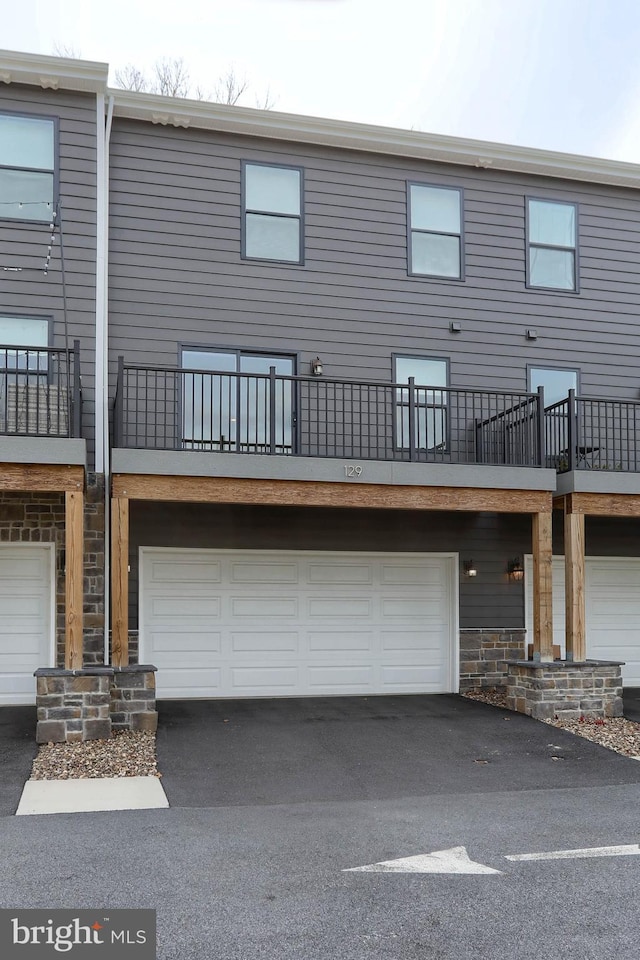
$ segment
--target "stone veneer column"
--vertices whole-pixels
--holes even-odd
[[[114,731],[127,730],[155,732],[157,728],[158,717],[156,705],[155,665],[131,664],[127,666],[112,668],[110,712]]]
[[[36,739],[38,743],[57,742],[74,742],[110,738],[112,730],[110,715],[110,687],[113,670],[107,667],[96,667],[71,671],[59,668],[40,668],[35,672],[37,717]]]
[[[557,718],[562,719],[577,719],[581,716],[590,717],[620,717],[623,713],[621,663],[608,661],[587,661],[581,662],[559,661],[549,662],[514,660],[507,662],[507,707],[540,720]]]

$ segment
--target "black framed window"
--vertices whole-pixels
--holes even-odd
[[[300,168],[244,162],[243,167],[243,211],[242,256],[246,259],[265,259],[282,262],[303,263],[303,218],[302,213],[303,173]]]
[[[536,392],[541,385],[544,389],[544,398],[545,406],[550,406],[567,398],[570,390],[578,391],[579,370],[570,368],[554,368],[531,366],[528,369],[529,388],[530,392]]]
[[[271,453],[271,441],[273,437],[276,453],[289,454],[294,450],[294,381],[290,379],[295,373],[295,360],[293,356],[264,354],[249,351],[184,347],[181,354],[182,378],[182,417],[183,447],[187,449],[258,453]],[[272,366],[276,372],[276,380],[272,383],[269,376]]]
[[[578,288],[577,254],[578,212],[577,204],[572,203],[528,198],[527,203],[527,283],[529,287],[577,292]]]
[[[12,316],[2,314],[0,318],[0,367],[3,372],[20,370],[46,373],[48,366],[48,353],[39,351],[39,347],[48,348],[50,341],[50,322],[49,318]]]
[[[463,279],[463,266],[462,193],[460,189],[413,183],[408,183],[409,236],[409,274],[451,279]]]
[[[395,426],[396,432],[396,446],[401,449],[409,448],[411,439],[410,422],[410,404],[414,404],[413,444],[417,450],[444,450],[447,445],[447,392],[436,388],[448,386],[449,376],[449,365],[447,359],[410,356],[394,356],[394,382],[398,384],[407,383],[413,378],[415,385],[411,401],[408,389],[397,389]]]
[[[0,218],[39,221],[50,221],[55,201],[55,188],[56,123],[54,119],[6,113],[0,113]]]

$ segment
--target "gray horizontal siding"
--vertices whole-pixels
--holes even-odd
[[[522,515],[427,513],[396,511],[354,511],[319,509],[161,504],[133,502],[131,508],[130,565],[130,623],[134,628],[138,623],[138,559],[140,546],[154,546],[231,549],[279,549],[458,552],[460,560],[460,628],[524,627],[524,583],[508,581],[507,568],[509,560],[531,552],[531,519]],[[640,556],[640,520],[588,518],[586,522],[586,553],[592,556]],[[556,510],[554,517],[554,554],[563,554],[562,514]],[[475,579],[464,578],[461,563],[472,559],[479,573]]]
[[[83,432],[88,441],[90,469],[93,463],[95,359],[96,202],[96,96],[62,91],[48,91],[11,84],[0,88],[0,111],[4,110],[57,117],[59,121],[59,169],[68,310],[69,340],[80,339],[83,397]],[[47,224],[6,221],[0,218],[0,266],[22,267],[23,273],[0,272],[0,312],[52,316],[54,321],[53,346],[64,347],[64,320],[59,232],[57,230],[48,277],[44,277],[43,270],[50,234]]]
[[[529,517],[517,515],[414,513],[402,511],[351,511],[323,509],[272,508],[145,503],[133,502],[131,506],[130,550],[130,624],[136,627],[138,622],[138,552],[140,546],[157,546],[230,549],[284,549],[445,552],[459,552],[461,561],[472,558],[478,567],[478,576],[474,581],[460,576],[460,626],[465,627],[515,627],[524,625],[523,585],[509,582],[506,572],[508,559],[531,551],[531,522]]]

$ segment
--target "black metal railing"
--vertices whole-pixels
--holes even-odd
[[[592,469],[608,471],[640,472],[640,402],[632,401],[582,397],[577,397],[572,389],[567,398],[545,409],[545,444],[547,465],[554,467],[560,472],[583,469]]]
[[[72,349],[0,345],[0,435],[36,437],[81,437],[81,389],[79,351],[79,341],[75,341]]]
[[[279,375],[273,367],[268,374],[236,373],[128,365],[120,357],[114,413],[114,444],[120,447],[163,450],[181,450],[356,459],[540,466],[543,462],[543,393],[474,390],[417,385],[413,380],[400,384]]]

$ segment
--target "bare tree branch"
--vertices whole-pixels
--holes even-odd
[[[190,83],[189,73],[182,58],[164,58],[154,63],[154,77],[152,84],[151,92],[157,93],[166,96],[181,98],[189,97]]]
[[[115,70],[115,81],[118,86],[124,89],[138,92],[149,91],[150,85],[147,78],[139,68],[132,64],[128,64],[124,68]]]
[[[215,98],[217,102],[229,105],[236,105],[248,88],[248,82],[245,77],[241,79],[237,76],[232,66],[226,73],[220,77],[215,87]]]
[[[81,49],[70,44],[55,42],[53,46],[53,53],[57,56],[73,59],[82,59]]]
[[[137,92],[149,92],[177,98],[193,98],[198,100],[217,102],[229,105],[237,105],[251,90],[246,77],[239,77],[232,66],[218,80],[212,93],[198,84],[192,87],[188,70],[182,58],[163,58],[155,62],[152,75],[150,77],[132,63],[115,71],[115,82],[120,88]],[[258,109],[268,110],[273,108],[275,101],[269,88],[263,96],[254,98]]]

